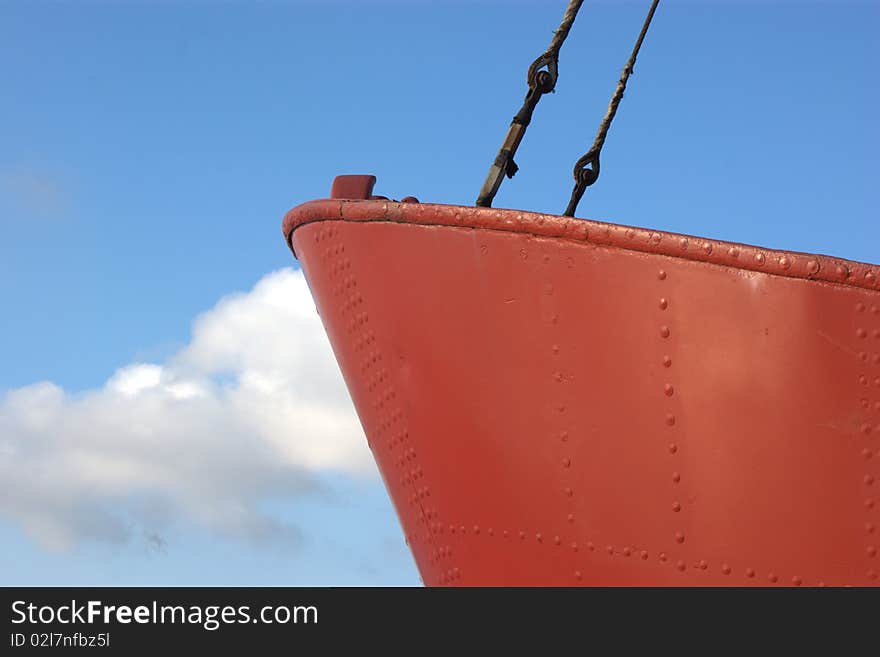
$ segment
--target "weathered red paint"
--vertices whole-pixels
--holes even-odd
[[[297,207],[284,218],[284,231],[302,264],[344,376],[422,576],[427,585],[878,585],[880,554],[880,267],[825,256],[786,252],[658,231],[519,211],[383,201],[320,200]]]
[[[331,190],[331,199],[340,199],[365,200],[370,198],[376,181],[376,177],[372,175],[340,175],[335,177]]]

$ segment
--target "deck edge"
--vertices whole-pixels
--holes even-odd
[[[290,210],[284,217],[282,229],[289,247],[293,250],[291,239],[293,232],[303,225],[323,221],[382,222],[505,231],[541,237],[558,238],[646,253],[656,254],[793,278],[821,281],[876,291],[880,289],[880,266],[823,255],[778,250],[738,243],[610,223],[516,210],[435,204],[405,203],[387,200],[353,200],[319,199],[302,204]]]

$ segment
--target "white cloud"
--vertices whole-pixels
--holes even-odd
[[[377,473],[302,273],[287,268],[265,276],[250,292],[229,296],[195,320],[191,342],[164,363],[134,363],[117,370],[100,389],[72,394],[47,381],[9,391],[0,398],[0,515],[15,522],[45,546],[61,550],[83,540],[124,542],[135,536],[153,536],[160,543],[163,528],[175,522],[194,522],[216,533],[252,539],[296,540],[299,532],[264,510],[271,502],[315,491],[317,475],[330,471],[375,479]]]

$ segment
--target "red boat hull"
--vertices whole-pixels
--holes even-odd
[[[284,231],[302,265],[349,390],[425,585],[878,585],[880,555],[880,267],[608,224],[514,211],[392,202],[323,200],[297,207],[285,219]]]

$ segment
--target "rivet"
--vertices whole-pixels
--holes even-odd
[[[661,298],[659,302],[659,307],[662,311],[663,310],[667,309],[668,305],[668,303],[667,299],[663,298]]]
[[[768,580],[772,583],[776,583],[778,580],[778,576],[771,572],[768,576]]]
[[[687,250],[688,246],[688,240],[685,238],[681,238],[680,243],[681,249],[683,250]]]
[[[671,414],[667,414],[666,419],[666,424],[669,426],[673,426],[675,423],[675,416]]]
[[[735,247],[731,247],[728,251],[729,256],[735,259],[738,258],[739,254],[739,250]]]
[[[875,531],[875,526],[873,523],[869,522],[865,524],[865,529],[867,533],[874,533]]]
[[[865,448],[862,450],[862,454],[865,459],[869,459],[873,457],[873,453],[869,448]]]
[[[801,586],[802,582],[802,579],[798,576],[793,576],[792,579],[792,584],[795,586]]]
[[[559,436],[562,442],[563,441],[564,442],[568,440],[569,435],[567,431],[562,431]]]
[[[581,581],[582,577],[581,571],[575,571],[575,578]]]
[[[475,525],[473,528],[473,532],[476,536],[477,535],[480,533],[480,529],[479,526]]]
[[[674,472],[672,475],[672,481],[675,483],[679,483],[681,478],[680,474],[678,472]]]
[[[867,337],[867,331],[863,328],[857,328],[856,333],[857,337],[863,339]]]
[[[685,539],[684,535],[680,532],[676,532],[674,537],[676,542],[682,544],[680,543],[684,543]]]
[[[575,519],[575,518],[574,514],[568,514],[567,518],[568,522],[573,523]]]
[[[877,553],[877,548],[874,546],[869,546],[866,550],[867,556],[871,558],[872,558],[876,557]]]
[[[588,542],[587,545],[588,550],[591,551],[591,552],[595,550],[595,546],[594,543],[590,542]]]
[[[707,570],[708,564],[705,560],[701,560],[698,565],[699,569],[703,570]]]
[[[659,269],[658,276],[659,280],[665,280],[667,276],[667,275],[666,271],[661,269],[660,271]]]
[[[554,544],[558,546],[559,545],[561,544],[561,538],[558,536],[554,536]]]
[[[864,483],[867,485],[872,485],[874,481],[874,479],[872,475],[868,474],[864,476]]]
[[[686,564],[684,560],[679,560],[676,565],[677,569],[683,573],[686,569]]]
[[[666,396],[672,396],[674,392],[674,389],[672,385],[668,383],[667,382],[664,386],[664,392]]]
[[[490,536],[494,536],[494,531],[492,528],[488,528],[487,530],[487,534]]]
[[[849,277],[849,271],[848,267],[842,265],[838,265],[836,269],[837,276],[841,278],[845,279]]]
[[[682,507],[680,503],[676,502],[675,501],[672,505],[672,510],[675,512],[680,512]]]
[[[623,554],[628,557],[631,555],[632,551],[632,549],[630,547],[626,546],[623,549]]]
[[[865,434],[865,435],[869,435],[871,432],[871,427],[870,425],[866,423],[861,426],[861,432]]]
[[[660,330],[660,336],[664,338],[668,338],[670,334],[670,329],[666,326],[662,326]]]
[[[536,533],[535,537],[538,542],[542,542],[543,538],[542,534],[540,533]]]
[[[721,572],[725,575],[729,575],[730,574],[732,569],[729,565],[725,563],[726,564],[722,564],[721,568]]]
[[[555,344],[551,347],[552,352],[554,355],[559,353],[560,349],[559,345]]]
[[[548,264],[550,261],[550,256],[548,255],[544,255],[542,259],[544,264]]]
[[[877,580],[878,576],[877,572],[873,570],[868,570],[867,575],[868,579],[873,580]]]
[[[670,367],[672,364],[672,358],[667,355],[663,357],[663,363],[664,367]]]
[[[807,262],[806,267],[809,274],[814,275],[819,272],[820,266],[817,260],[812,260],[812,259]]]
[[[874,508],[875,504],[874,500],[871,498],[867,498],[864,503],[865,507],[870,509]]]
[[[756,573],[754,569],[752,568],[747,568],[745,572],[747,577],[752,578],[754,578]]]
[[[713,248],[712,244],[708,242],[704,242],[702,246],[703,249],[707,255],[711,255]]]
[[[525,531],[520,531],[519,534],[519,536],[521,540],[526,538],[526,534]]]
[[[649,554],[646,550],[642,550],[640,553],[640,556],[642,560],[647,560],[649,556]]]
[[[677,445],[673,443],[668,446],[668,449],[671,454],[675,454],[676,453],[678,449]]]
[[[563,382],[564,378],[563,374],[561,372],[558,372],[554,373],[553,377],[556,382]]]
[[[576,542],[572,542],[570,547],[574,552],[578,551],[578,545]]]
[[[658,556],[659,560],[662,562],[666,562],[668,557],[667,556],[665,552],[661,552]]]
[[[763,265],[765,261],[765,257],[763,253],[759,253],[755,255],[755,259],[758,264]]]
[[[574,496],[573,495],[573,489],[569,487],[566,487],[564,490],[565,494],[570,497]]]
[[[606,550],[609,555],[613,555],[614,551],[614,549],[612,545],[607,545],[606,548]]]
[[[779,260],[779,264],[782,268],[786,270],[790,268],[791,264],[790,260],[786,257],[781,257]]]
[[[503,530],[503,536],[504,538],[508,538],[509,536],[509,531],[507,530]]]
[[[634,230],[630,229],[626,230],[626,235],[628,239],[633,239],[635,238],[635,234]]]
[[[567,468],[570,467],[571,463],[571,459],[567,457],[563,458],[562,463],[563,467]]]
[[[462,525],[460,528],[461,533],[464,534],[466,533],[466,529],[465,526]]]
[[[874,282],[876,277],[875,277],[874,273],[869,271],[865,274],[865,278],[868,283],[872,283]]]

